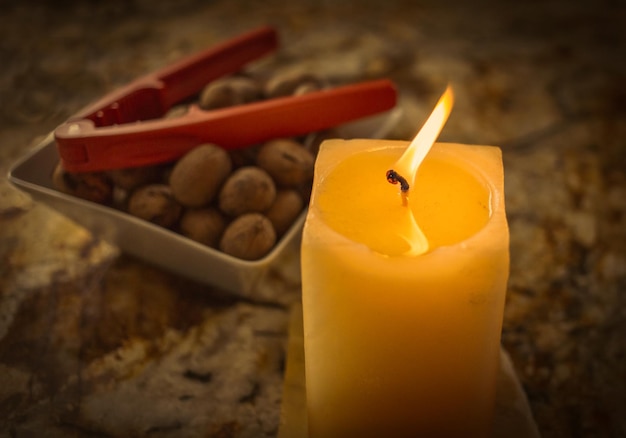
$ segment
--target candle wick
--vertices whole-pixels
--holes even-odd
[[[402,202],[402,206],[404,207],[408,207],[408,192],[402,191],[401,192]]]
[[[396,184],[400,183],[400,188],[404,195],[409,191],[410,187],[406,179],[396,172],[395,170],[391,169],[386,172],[386,177],[388,182],[392,184]]]

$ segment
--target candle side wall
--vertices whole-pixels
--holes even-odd
[[[437,145],[455,156],[469,161],[472,171],[484,174],[492,194],[492,216],[485,227],[469,239],[418,257],[386,257],[347,239],[325,225],[316,209],[316,189],[331,167],[354,152],[381,146],[381,142],[353,141],[333,143],[320,153],[313,196],[303,236],[302,265],[306,363],[311,436],[415,436],[415,426],[427,436],[482,436],[487,434],[494,397],[500,336],[509,262],[508,237],[504,207],[501,157],[498,148]]]

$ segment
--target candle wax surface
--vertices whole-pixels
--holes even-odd
[[[503,191],[503,170],[500,150],[496,147],[439,143],[434,144],[410,185],[408,206],[404,205],[399,186],[388,183],[386,175],[410,143],[401,141],[356,139],[352,140],[328,140],[321,145],[316,164],[312,197],[303,232],[301,257],[308,423],[310,438],[389,437],[399,438],[428,437],[487,437],[493,413],[501,328],[509,266],[508,237]],[[421,255],[405,255],[411,222],[418,223],[431,247]]]
[[[352,240],[366,245],[371,249],[381,254],[392,256],[402,255],[410,248],[405,236],[411,226],[409,214],[412,215],[429,242],[429,250],[463,241],[474,234],[486,224],[490,215],[490,192],[478,178],[448,159],[444,159],[434,150],[421,165],[414,181],[409,180],[410,188],[407,199],[403,200],[399,185],[390,184],[385,177],[386,171],[390,169],[406,148],[399,146],[382,148],[354,155],[341,162],[324,180],[323,188],[318,195],[319,210],[322,218],[331,228]],[[333,193],[332,197],[324,194]]]

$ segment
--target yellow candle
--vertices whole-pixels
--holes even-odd
[[[488,436],[493,409],[502,318],[509,266],[508,237],[503,191],[503,172],[500,148],[437,143],[427,155],[411,185],[407,203],[397,186],[386,183],[384,175],[407,149],[408,142],[381,140],[329,140],[322,144],[316,163],[313,192],[302,240],[302,272],[307,400],[310,438],[359,437],[467,437]],[[427,252],[416,256],[409,251],[417,230],[428,240]]]

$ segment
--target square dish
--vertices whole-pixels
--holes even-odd
[[[119,247],[122,251],[192,280],[208,285],[251,299],[266,301],[282,300],[275,295],[282,293],[275,288],[276,278],[287,278],[293,283],[299,281],[299,242],[306,211],[302,212],[289,229],[276,244],[269,254],[258,260],[248,261],[236,258],[194,241],[173,231],[163,228],[119,210],[65,194],[55,188],[51,177],[59,158],[53,135],[49,134],[32,152],[22,158],[10,168],[8,179],[13,185],[31,195],[34,200],[44,203],[65,215],[97,236]],[[338,138],[384,138],[397,123],[402,114],[399,106],[392,110],[335,128],[334,133]]]

